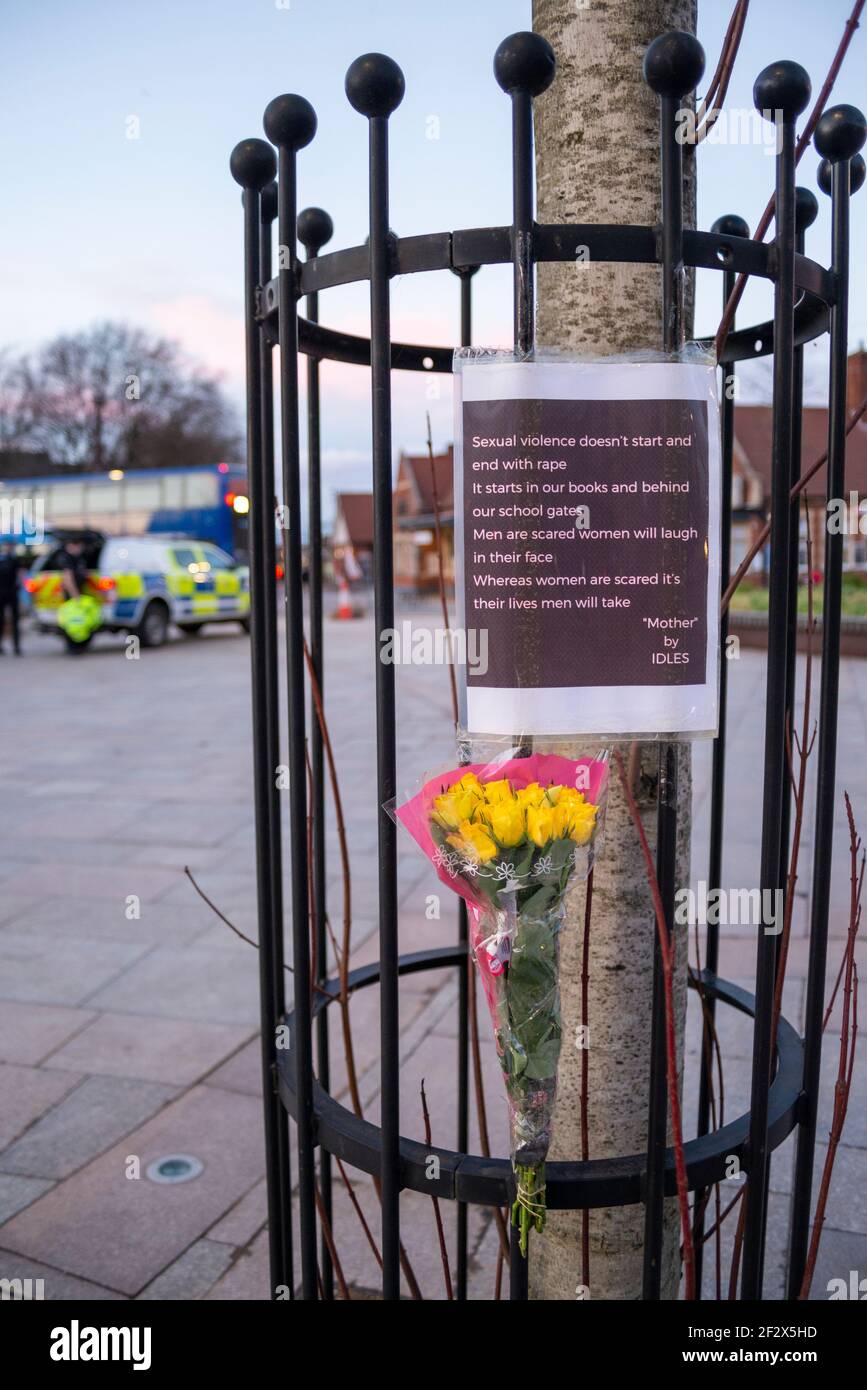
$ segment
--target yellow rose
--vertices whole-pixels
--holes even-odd
[[[584,804],[585,799],[582,793],[578,792],[576,788],[569,786],[561,788],[558,804],[563,805],[568,805],[573,808]]]
[[[571,837],[576,844],[581,845],[586,844],[590,839],[594,831],[597,812],[597,806],[589,804],[585,804],[574,812],[571,833]]]
[[[518,801],[522,806],[527,807],[531,806],[536,807],[542,804],[545,796],[545,792],[538,782],[534,782],[523,788],[517,790],[516,795]]]
[[[459,827],[459,833],[447,836],[447,841],[468,859],[484,863],[495,857],[498,851],[497,846],[482,826],[464,820]]]
[[[463,817],[459,812],[453,790],[434,797],[432,818],[439,824],[445,828],[453,830],[457,830]]]
[[[562,785],[549,785],[546,790],[545,795],[550,806],[556,806],[563,789]]]
[[[476,797],[481,799],[483,796],[483,788],[475,773],[469,772],[462,777],[457,785],[464,791],[470,793]]]
[[[485,813],[485,817],[495,838],[503,847],[512,848],[520,844],[525,836],[525,813],[523,807],[514,799],[500,801],[487,807]]]
[[[483,788],[485,799],[488,804],[494,804],[506,800],[511,800],[513,796],[511,786],[508,779],[503,779],[493,781],[483,784]]]
[[[460,789],[455,791],[455,804],[461,820],[467,820],[471,818],[473,813],[479,802],[479,798],[469,789]]]
[[[540,848],[546,846],[554,836],[554,811],[549,807],[543,806],[528,806],[526,810],[527,832],[530,839]]]
[[[552,809],[552,833],[554,838],[562,839],[570,836],[573,820],[573,811],[571,807],[558,801],[557,805]]]
[[[461,782],[452,787],[449,791],[441,794],[434,799],[432,816],[435,821],[446,829],[456,830],[462,821],[470,818],[479,802],[479,797],[472,788],[464,786],[462,778]]]

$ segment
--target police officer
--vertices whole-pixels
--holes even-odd
[[[69,539],[59,553],[54,566],[61,571],[63,588],[67,599],[78,599],[84,594],[88,571],[85,555],[85,543],[78,539]]]
[[[4,541],[0,547],[0,654],[3,654],[2,640],[5,629],[7,609],[11,619],[13,648],[16,655],[21,655],[19,629],[18,578],[20,563],[13,543]]]

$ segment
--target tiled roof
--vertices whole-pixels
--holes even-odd
[[[373,545],[373,497],[371,492],[340,492],[337,497],[337,511],[343,518],[353,547],[369,547]]]

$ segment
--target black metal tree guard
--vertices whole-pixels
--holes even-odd
[[[358,1118],[329,1094],[327,1011],[340,986],[326,977],[324,786],[323,746],[314,714],[310,720],[313,861],[309,875],[299,418],[299,351],[307,355],[311,665],[319,691],[324,688],[320,442],[318,362],[323,359],[370,366],[372,388],[375,612],[377,634],[393,627],[391,370],[451,372],[452,349],[392,342],[390,331],[390,280],[397,275],[449,269],[461,279],[461,343],[470,343],[472,277],[481,266],[512,263],[514,274],[514,342],[519,354],[533,354],[535,264],[571,260],[580,244],[592,260],[660,264],[663,290],[663,349],[675,352],[682,344],[685,267],[721,270],[726,297],[738,272],[770,280],[774,289],[774,322],[729,332],[719,363],[730,388],[736,362],[774,353],[769,643],[760,887],[775,890],[785,878],[791,813],[784,740],[794,696],[798,513],[789,491],[799,475],[803,344],[831,328],[828,497],[844,497],[849,196],[864,180],[865,117],[852,106],[833,107],[819,120],[814,143],[824,159],[819,182],[832,199],[833,243],[830,269],[804,256],[804,233],[817,211],[811,194],[795,187],[795,123],[811,96],[808,74],[796,63],[774,63],[755,82],[755,106],[777,121],[775,240],[752,241],[741,218],[721,218],[708,234],[683,228],[682,150],[676,133],[676,112],[703,75],[705,55],[694,36],[673,31],[654,41],[644,59],[645,80],[660,98],[661,225],[540,225],[534,220],[533,100],[555,80],[555,56],[545,40],[531,33],[512,34],[496,50],[494,76],[512,101],[513,225],[398,238],[389,232],[388,121],[404,97],[404,76],[391,58],[369,53],[352,64],[345,79],[348,101],[369,122],[369,237],[366,245],[322,255],[333,230],[329,216],[315,207],[297,215],[296,156],[316,135],[316,113],[300,95],[279,95],[264,112],[265,140],[245,139],[232,151],[231,172],[244,191],[248,469],[251,494],[252,672],[263,1073],[272,1297],[333,1298],[333,1271],[325,1241],[317,1254],[316,1148],[320,1153],[318,1198],[331,1221],[331,1156],[379,1178],[384,1298],[400,1297],[400,1191],[405,1188],[457,1202],[457,1298],[466,1298],[466,1205],[507,1206],[514,1192],[511,1163],[427,1146],[401,1136],[399,1124],[399,978],[448,965],[459,971],[458,1136],[466,1146],[468,1103],[467,925],[461,921],[456,945],[398,957],[395,826],[382,807],[395,796],[395,666],[376,660],[377,805],[379,833],[379,962],[350,972],[350,990],[379,986],[381,1023],[381,1125]],[[759,933],[755,995],[717,977],[718,927],[708,927],[706,968],[697,982],[712,1014],[718,1002],[754,1017],[751,1108],[715,1132],[709,1132],[708,1048],[703,1049],[697,1137],[684,1144],[700,1281],[704,1196],[735,1156],[748,1175],[741,1298],[761,1298],[770,1153],[798,1128],[788,1294],[796,1297],[805,1267],[816,1127],[834,812],[840,625],[842,535],[827,537],[810,957],[804,1039],[782,1018],[772,1056],[773,991],[778,960],[775,936]],[[673,1151],[666,1147],[667,1106],[661,963],[655,956],[646,1152],[616,1158],[547,1164],[547,1203],[552,1210],[645,1204],[644,1298],[659,1298],[664,1198],[676,1192]],[[274,441],[272,348],[280,343],[280,381],[294,1005],[287,1015],[284,998],[282,881],[279,798],[278,639],[274,583]],[[675,888],[677,745],[661,743],[656,867],[669,926]],[[370,284],[370,340],[319,325],[318,296],[322,290],[362,280]],[[719,885],[723,847],[726,663],[722,661],[719,733],[714,745],[709,888]],[[723,393],[722,446],[724,494],[721,573],[728,582],[733,422],[731,388]],[[287,1111],[297,1128],[300,1285],[295,1283]],[[527,1263],[512,1243],[509,1296],[527,1298]],[[271,234],[277,217],[279,273],[272,279]],[[431,1153],[439,1158],[439,1178],[429,1178]]]

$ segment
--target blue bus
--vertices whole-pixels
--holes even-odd
[[[95,531],[105,536],[160,534],[180,535],[215,544],[242,565],[248,562],[249,499],[245,466],[223,462],[209,465],[97,473],[75,470],[46,477],[0,479],[0,539],[11,540],[30,550],[40,550],[46,536],[52,532]]]

